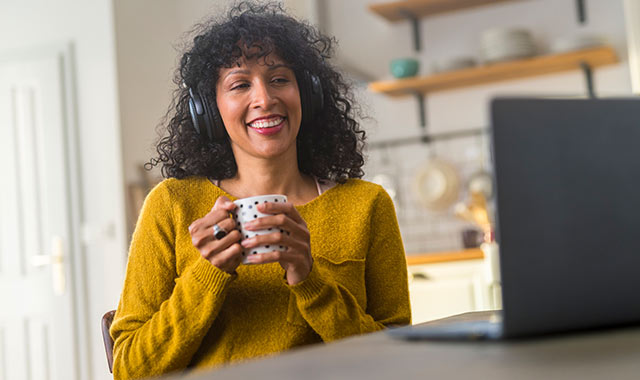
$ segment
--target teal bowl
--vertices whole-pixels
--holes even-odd
[[[391,74],[396,78],[402,78],[415,76],[418,72],[419,66],[418,60],[411,58],[400,58],[398,59],[393,59],[390,64]]]

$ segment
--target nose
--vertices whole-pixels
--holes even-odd
[[[255,108],[270,109],[277,101],[277,99],[272,92],[272,90],[267,83],[262,80],[257,80],[253,87],[253,93],[252,106]]]

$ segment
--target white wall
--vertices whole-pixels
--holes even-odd
[[[159,137],[156,130],[167,110],[175,87],[172,83],[173,73],[179,59],[179,51],[184,34],[201,18],[212,11],[214,2],[201,0],[178,1],[174,0],[114,0],[114,5],[118,76],[118,87],[120,98],[120,121],[122,126],[123,168],[126,184],[142,181],[139,167],[155,156],[155,145]],[[129,234],[135,221],[131,219],[131,214],[127,213]],[[158,167],[152,171],[152,176],[160,179],[160,172]],[[129,198],[125,196],[127,207],[129,207]]]
[[[175,87],[172,83],[173,73],[179,59],[179,45],[185,32],[204,15],[210,12],[212,1],[190,0],[186,1],[164,0],[114,0],[117,57],[118,67],[118,84],[120,95],[120,117],[123,131],[122,135],[124,171],[127,182],[139,180],[136,164],[146,163],[155,153],[154,146],[158,136],[155,129],[166,112],[171,100],[171,94]]]
[[[88,341],[81,341],[80,351],[82,370],[80,379],[109,378],[99,328],[100,316],[107,310],[115,307],[118,298],[126,247],[122,186],[120,132],[116,86],[116,73],[111,0],[60,0],[55,2],[43,0],[4,0],[0,6],[0,52],[4,54],[8,52],[46,45],[72,44],[75,54],[75,72],[79,152],[80,156],[80,179],[82,199],[82,219],[85,242],[83,251],[78,253],[75,264],[84,263],[88,283],[86,288],[80,283],[81,291],[85,291],[87,305],[88,323],[80,334],[89,334]]]

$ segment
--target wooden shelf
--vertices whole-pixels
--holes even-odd
[[[411,15],[416,18],[421,18],[433,15],[456,11],[468,8],[495,3],[518,1],[520,0],[409,0],[407,1],[399,1],[374,4],[369,5],[369,9],[383,17],[389,21],[394,22],[405,20]]]
[[[537,56],[530,58],[490,64],[459,70],[441,73],[429,76],[405,78],[396,80],[373,82],[369,84],[369,89],[374,92],[382,93],[392,96],[399,96],[420,93],[428,93],[500,81],[509,80],[580,69],[580,65],[584,62],[592,68],[604,65],[618,63],[618,58],[612,46],[603,46],[588,49],[558,54]]]
[[[418,265],[438,263],[467,260],[484,259],[483,251],[479,248],[473,248],[471,249],[466,249],[461,251],[443,252],[411,254],[406,255],[407,265]]]

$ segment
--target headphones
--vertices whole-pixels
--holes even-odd
[[[207,141],[220,140],[226,136],[226,131],[221,117],[215,101],[210,102],[196,89],[189,88],[189,99],[188,104],[193,126],[197,133]],[[302,110],[302,124],[308,124],[313,120],[324,107],[324,97],[321,83],[318,77],[305,69],[299,76],[296,72],[296,78],[299,88]]]

